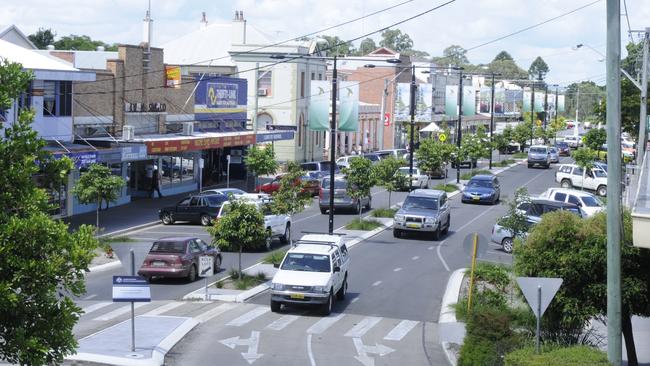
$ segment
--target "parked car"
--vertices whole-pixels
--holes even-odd
[[[559,163],[559,150],[555,147],[550,147],[549,150],[551,163]]]
[[[574,148],[574,149],[579,147],[582,146],[582,142],[580,137],[578,136],[572,135],[570,136],[565,136],[564,138],[564,142],[566,142],[570,148]]]
[[[310,162],[300,163],[300,168],[308,174],[311,173],[316,173],[318,176],[318,178],[322,178],[326,176],[329,176],[330,172],[331,162],[329,161],[314,161]],[[335,173],[339,174],[339,168],[335,165]]]
[[[215,274],[221,269],[222,257],[219,248],[213,246],[196,237],[171,237],[160,239],[154,242],[142,265],[138,271],[138,275],[145,277],[150,281],[155,277],[182,278],[186,278],[191,282],[196,281],[199,265],[199,256],[213,256],[213,270]]]
[[[392,156],[398,159],[402,158],[409,152],[405,149],[388,149],[386,150],[381,150],[374,152],[378,155],[383,158],[385,156]]]
[[[336,235],[310,234],[304,236],[299,240],[288,250],[271,282],[271,294],[270,307],[272,312],[277,312],[281,310],[282,305],[307,305],[318,306],[323,315],[330,315],[335,300],[343,300],[346,296],[350,263],[350,254],[342,238]]]
[[[551,163],[550,148],[546,146],[540,145],[534,145],[529,148],[527,159],[527,165],[529,169],[536,165],[539,165],[546,168],[549,168]]]
[[[217,189],[207,189],[202,191],[200,195],[214,195],[212,194],[228,196],[231,195],[235,196],[235,197],[247,194],[249,193],[237,188],[219,188]]]
[[[393,232],[393,236],[397,238],[402,236],[402,232],[422,232],[433,233],[434,239],[438,240],[449,231],[450,223],[450,205],[448,201],[447,195],[444,191],[428,189],[416,189],[408,194],[401,207],[396,213],[394,217]]]
[[[605,208],[604,204],[594,195],[588,192],[579,190],[560,188],[549,188],[539,196],[561,202],[566,202],[575,204],[581,208],[587,216],[591,216],[606,209]]]
[[[280,242],[283,244],[289,243],[291,239],[291,229],[292,223],[290,215],[277,215],[272,212],[269,207],[271,200],[270,198],[261,199],[245,198],[241,198],[256,206],[264,216],[264,226],[267,232],[267,235],[264,243],[263,243],[266,250],[271,250],[273,238],[279,238]],[[228,212],[230,204],[229,202],[225,202],[220,209],[217,219],[223,216]]]
[[[348,155],[350,156],[345,156],[339,157],[336,161],[337,166],[340,168],[345,168],[349,167],[350,161],[356,158],[361,158],[361,156],[357,155]]]
[[[361,213],[363,209],[371,210],[371,196],[366,197],[359,199],[352,198],[347,191],[347,180],[342,176],[336,176],[334,180],[334,210],[344,209],[353,210],[357,213]],[[322,178],[319,196],[319,207],[322,214],[326,214],[329,210],[330,184],[330,177]]]
[[[464,203],[479,203],[483,202],[495,204],[500,200],[500,184],[496,175],[476,175],[470,179],[463,191],[461,201]]]
[[[621,154],[624,163],[629,163],[633,161],[635,157],[635,153],[632,151],[624,149],[621,150]],[[607,144],[603,144],[599,150],[597,151],[598,157],[598,159],[603,161],[607,161]]]
[[[562,202],[557,201],[545,198],[533,198],[529,201],[520,203],[517,207],[517,210],[521,213],[534,218],[540,218],[543,214],[559,210],[565,210],[576,214],[583,218],[587,216],[585,212],[577,205],[572,203]]]
[[[301,186],[301,193],[307,193],[313,196],[318,195],[320,186],[319,174],[314,172],[302,176],[294,182],[295,186]],[[254,191],[259,192],[269,195],[271,195],[279,190],[281,185],[281,180],[287,174],[282,174],[275,177],[272,181],[259,185]]]
[[[512,253],[514,244],[514,240],[513,235],[511,231],[503,227],[496,222],[492,229],[491,238],[492,242],[496,243],[501,245],[503,251],[507,253]],[[528,217],[527,216],[526,223],[528,226],[528,231],[534,225],[539,222],[540,218]],[[527,236],[527,232],[524,236]]]
[[[567,142],[560,141],[555,144],[556,149],[557,148],[559,157],[560,156],[570,156],[570,148]]]
[[[584,169],[574,164],[564,164],[559,166],[559,167],[555,174],[555,181],[560,184],[562,188],[570,188],[575,187],[593,190],[600,196],[607,196],[607,172],[603,170],[595,168],[589,169],[584,175],[584,183],[583,180],[583,175]]]
[[[378,154],[372,153],[365,153],[367,154],[363,154],[362,157],[371,161],[373,165],[374,164],[377,164],[381,159]]]
[[[428,188],[429,181],[429,177],[425,174],[418,168],[414,167],[413,172],[411,183],[411,189],[416,188]],[[410,168],[408,167],[402,167],[398,169],[398,174],[404,175],[408,177],[409,176]],[[401,187],[401,188],[409,190],[408,187]]]
[[[180,221],[199,222],[202,226],[209,226],[217,216],[222,205],[228,200],[228,196],[217,194],[212,195],[193,195],[183,199],[175,205],[162,208],[158,211],[159,218],[165,226]]]
[[[477,167],[477,162],[478,161],[474,160],[467,159],[460,162],[460,169],[465,168],[472,169]],[[456,169],[456,159],[454,154],[452,154],[451,165],[453,169]]]
[[[512,154],[517,152],[520,151],[521,147],[522,146],[518,143],[514,142],[510,142],[506,147],[500,150],[499,151],[500,154]]]

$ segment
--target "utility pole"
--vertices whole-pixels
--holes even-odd
[[[379,144],[379,149],[382,150],[384,149],[384,130],[387,126],[385,124],[385,117],[387,105],[386,106],[386,101],[388,94],[388,87],[389,81],[385,77],[384,82],[384,87],[382,91],[381,108],[380,121],[378,134]]]
[[[620,51],[621,42],[620,35],[620,0],[607,0],[606,6],[607,30],[606,74],[607,109],[606,116],[608,162],[609,166],[607,180],[607,249],[607,350],[608,360],[615,366],[620,366],[622,361],[622,343],[621,334],[622,330],[621,293],[621,229],[622,225],[621,198],[621,149],[620,132],[621,122]]]
[[[555,113],[554,118],[555,122],[555,126],[557,126],[558,113],[559,95],[559,85],[556,85],[555,102]],[[557,143],[557,130],[555,130],[554,142]]]
[[[254,112],[252,118],[252,123],[255,141],[254,144],[255,146],[257,143],[257,131],[258,127],[257,125],[258,105],[259,95],[258,91],[259,87],[259,62],[256,62],[255,67],[254,75],[255,81],[254,96],[255,94],[254,105]]]
[[[415,76],[415,64],[412,64],[411,73],[410,98],[410,138],[409,161],[409,191],[413,190],[412,189],[413,167],[413,159],[415,147],[414,135],[415,125],[416,96],[415,96],[417,88]]]
[[[532,89],[531,94],[531,129],[530,146],[534,145],[533,144],[535,121],[534,114],[535,116],[535,84],[536,82],[533,77]]]
[[[334,188],[335,172],[336,150],[336,119],[337,113],[336,109],[338,85],[337,78],[337,56],[333,56],[333,63],[332,86],[332,106],[330,130],[330,167],[329,206],[328,233],[333,235],[334,227]]]
[[[494,127],[494,119],[495,97],[495,73],[492,73],[491,97],[490,120],[490,148],[489,165],[489,169],[492,169],[493,141]]]
[[[545,91],[544,108],[544,117],[543,126],[545,132],[547,128],[548,112],[548,86],[546,83],[545,87]]]
[[[460,157],[461,142],[462,134],[462,115],[463,93],[463,73],[460,69],[459,76],[459,82],[458,105],[458,115],[457,138],[457,142],[456,140],[457,146],[456,162],[457,176],[457,183],[460,183],[460,166],[461,162]],[[471,161],[470,164],[471,167]]]
[[[575,120],[574,135],[578,135],[579,119],[578,121],[579,113],[579,102],[580,92],[579,90],[580,86],[578,83],[577,88],[576,103]]]
[[[640,168],[643,162],[646,149],[647,139],[647,101],[648,79],[648,59],[650,35],[650,28],[646,28],[645,32],[643,48],[643,56],[641,88],[640,117],[639,135],[637,149],[637,164]]]

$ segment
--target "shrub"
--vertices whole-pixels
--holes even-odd
[[[484,281],[489,283],[494,286],[498,289],[504,292],[510,283],[510,279],[508,274],[508,270],[505,266],[493,263],[479,262],[476,266],[474,274],[475,276],[475,280]]]
[[[371,214],[371,216],[375,217],[386,218],[393,218],[397,210],[396,209],[386,208],[377,208],[379,209],[374,209]]]
[[[567,366],[588,366],[611,365],[608,361],[605,353],[595,348],[586,346],[571,346],[573,347],[557,348],[536,355],[534,347],[528,347],[517,350],[507,354],[505,358],[505,366],[544,366],[548,365]]]
[[[503,365],[503,358],[504,354],[518,347],[521,343],[521,337],[512,331],[511,322],[511,317],[507,309],[498,309],[486,307],[477,307],[472,309],[466,329],[467,335],[461,348],[459,361],[458,365],[467,366]]]
[[[263,260],[263,263],[270,264],[280,264],[282,261],[285,255],[287,250],[285,249],[280,249],[272,252],[266,255]]]
[[[378,227],[382,226],[382,224],[374,220],[364,220],[359,218],[355,218],[346,225],[346,229],[351,230],[358,230],[369,231],[377,228]]]
[[[498,357],[495,351],[494,346],[492,343],[482,340],[475,340],[466,338],[461,348],[460,355],[458,362],[458,366],[472,366],[495,365],[499,364]]]
[[[433,189],[441,190],[446,192],[449,193],[453,192],[458,190],[458,187],[454,184],[439,184],[435,186],[434,185]]]

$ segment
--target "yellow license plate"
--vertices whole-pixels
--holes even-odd
[[[302,294],[292,294],[289,296],[293,299],[304,299],[304,295]]]
[[[406,224],[406,227],[411,228],[420,228],[421,226],[420,224],[414,223],[413,223]]]
[[[471,198],[475,201],[481,200],[480,199],[480,197],[476,196],[475,196]]]

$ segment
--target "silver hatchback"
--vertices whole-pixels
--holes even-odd
[[[403,232],[425,232],[432,233],[437,241],[444,234],[448,232],[450,225],[450,209],[447,195],[444,191],[429,189],[417,189],[409,193],[400,209],[394,216],[393,233],[394,237],[401,237]]]
[[[334,210],[341,209],[353,210],[357,213],[361,213],[364,208],[370,211],[371,207],[371,198],[370,196],[359,199],[352,198],[347,191],[347,180],[341,176],[337,176],[334,180]],[[330,178],[326,177],[321,180],[321,188],[319,194],[319,207],[322,215],[329,211],[330,184]]]

